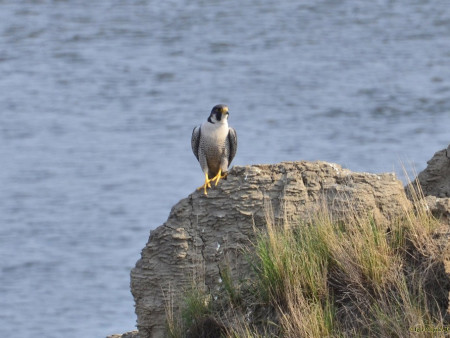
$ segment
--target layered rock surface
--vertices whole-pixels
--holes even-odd
[[[392,174],[373,174],[352,172],[337,165],[324,162],[284,162],[278,164],[235,167],[230,171],[227,180],[221,181],[218,186],[210,189],[207,196],[200,192],[195,192],[174,206],[167,221],[151,233],[148,243],[142,251],[142,256],[131,273],[131,289],[136,305],[137,323],[140,337],[163,337],[165,332],[165,308],[169,298],[175,298],[192,282],[194,274],[201,273],[209,290],[213,292],[218,287],[221,277],[221,268],[224,264],[230,266],[233,277],[243,278],[251,272],[242,249],[250,246],[257,239],[255,229],[264,229],[268,213],[279,223],[300,219],[308,219],[321,203],[327,204],[329,210],[337,217],[344,217],[349,210],[365,213],[370,211],[379,222],[384,222],[401,214],[405,207],[409,205],[401,182]]]

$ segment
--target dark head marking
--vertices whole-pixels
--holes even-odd
[[[228,115],[228,106],[223,104],[218,104],[212,108],[210,116],[208,120],[208,121],[212,123],[211,119],[211,115],[212,117],[214,115],[217,121],[221,121],[223,115]]]

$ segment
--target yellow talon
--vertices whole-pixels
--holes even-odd
[[[224,175],[221,175],[221,169],[219,169],[219,171],[217,175],[213,178],[212,177],[211,181],[215,181],[215,185],[216,187],[220,179],[226,178],[227,174],[226,172]]]
[[[207,188],[211,188],[211,183],[209,182],[215,182],[215,186],[217,186],[220,179],[226,178],[227,174],[226,172],[224,175],[221,175],[222,173],[220,168],[219,171],[217,175],[214,178],[210,179],[209,180],[208,175],[209,174],[205,173],[205,183],[201,186],[197,188],[197,190],[204,189],[204,194],[207,195]]]
[[[204,190],[204,194],[207,195],[207,188],[211,188],[211,184],[209,183],[213,180],[211,179],[209,179],[207,173],[205,173],[205,181],[204,185],[203,185],[200,187],[196,189],[199,190],[203,188]]]

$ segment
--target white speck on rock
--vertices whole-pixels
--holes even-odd
[[[340,171],[335,164],[331,163],[330,164],[330,165],[338,174]]]

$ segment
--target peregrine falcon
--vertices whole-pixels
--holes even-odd
[[[207,195],[207,188],[211,187],[210,181],[215,182],[216,187],[221,178],[227,177],[227,170],[233,159],[236,153],[237,147],[237,138],[236,131],[232,128],[228,126],[228,118],[229,114],[227,105],[220,104],[214,106],[207,121],[193,129],[191,140],[191,144],[193,152],[200,164],[205,176],[205,183],[196,190],[204,188],[204,194]]]

